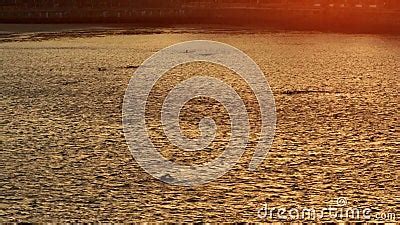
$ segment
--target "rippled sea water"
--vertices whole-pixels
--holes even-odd
[[[270,206],[292,208],[309,207],[320,208],[329,206],[339,197],[347,197],[349,206],[370,207],[377,211],[400,212],[400,143],[399,126],[400,36],[333,34],[298,32],[245,33],[235,32],[206,33],[189,31],[180,33],[121,35],[104,35],[100,37],[59,37],[46,40],[0,43],[1,109],[0,194],[0,221],[183,221],[262,221],[257,216],[257,210],[267,202]],[[121,120],[123,96],[136,67],[160,49],[179,42],[198,39],[220,41],[237,47],[253,58],[263,71],[274,93],[278,116],[276,138],[267,158],[256,173],[246,170],[255,146],[251,143],[240,163],[226,175],[207,185],[188,188],[167,185],[145,173],[132,158],[124,138]],[[188,136],[198,136],[197,122],[204,116],[212,116],[219,126],[216,139],[207,150],[194,153],[183,152],[168,143],[160,125],[160,108],[164,98],[174,85],[194,75],[203,74],[217,77],[232,85],[244,100],[249,110],[253,139],[259,131],[259,114],[254,97],[245,84],[226,68],[206,63],[193,63],[172,69],[154,88],[148,103],[147,119],[153,141],[165,157],[184,164],[203,163],[220,154],[229,137],[229,117],[219,103],[207,98],[194,99],[184,107],[181,116],[181,125]]]

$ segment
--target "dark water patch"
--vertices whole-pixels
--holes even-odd
[[[327,94],[341,94],[341,92],[330,91],[322,90],[285,90],[287,91],[279,92],[278,93],[278,94],[287,95],[293,95],[310,94],[314,94],[318,93]]]

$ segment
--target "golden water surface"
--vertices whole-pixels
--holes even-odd
[[[28,40],[21,42],[12,41],[0,43],[1,136],[0,165],[0,221],[170,221],[261,221],[257,216],[257,211],[265,203],[278,207],[326,207],[339,197],[347,197],[350,206],[371,207],[377,211],[400,212],[400,147],[399,124],[400,38],[395,36],[332,34],[297,32],[246,33],[167,32],[158,34],[106,35],[99,37],[59,37],[40,41]],[[256,100],[244,82],[225,68],[207,63],[194,63],[174,68],[156,85],[148,102],[147,121],[152,140],[166,158],[185,164],[206,162],[221,153],[229,138],[229,115],[219,103],[207,98],[195,98],[182,109],[181,126],[187,136],[199,135],[197,124],[203,116],[212,116],[219,126],[216,139],[206,150],[193,153],[183,152],[170,144],[163,133],[159,118],[161,104],[169,90],[180,81],[197,74],[205,74],[217,77],[231,84],[245,101],[251,120],[252,140],[241,162],[221,178],[204,186],[190,187],[169,186],[152,177],[139,167],[130,153],[123,134],[121,119],[123,96],[135,68],[155,52],[174,43],[199,39],[220,41],[237,47],[253,58],[263,71],[274,93],[277,111],[277,128],[274,143],[266,159],[256,172],[247,171],[260,123]]]

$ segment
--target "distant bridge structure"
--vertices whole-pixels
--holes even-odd
[[[347,29],[351,30],[358,29],[368,31],[400,31],[400,0],[0,0],[0,22],[43,23],[99,22],[160,23],[211,23],[273,26],[318,29]]]

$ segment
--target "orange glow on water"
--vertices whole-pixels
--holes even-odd
[[[179,23],[192,24],[221,24],[260,25],[268,27],[277,25],[282,28],[331,29],[359,29],[369,31],[385,30],[390,31],[399,30],[400,0],[151,0],[97,0],[73,0],[69,1],[61,0],[54,0],[50,1],[44,0],[14,0],[0,2],[0,18],[2,22],[43,23],[91,23],[106,22],[116,23],[123,22],[134,23],[173,24]]]

